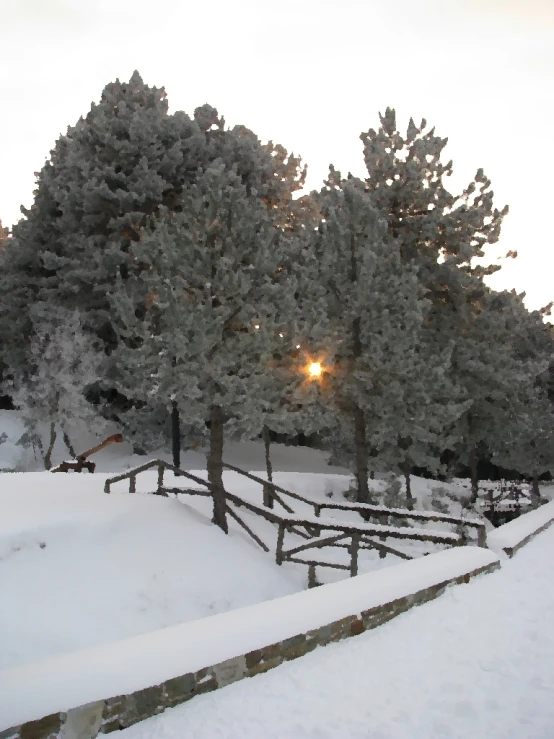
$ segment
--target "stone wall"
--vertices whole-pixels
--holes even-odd
[[[554,523],[554,500],[518,517],[488,533],[487,538],[487,547],[497,553],[503,552],[510,557],[527,544],[539,534]]]
[[[550,527],[554,522],[554,518],[541,526],[521,540],[516,545],[503,547],[503,551],[510,557],[511,557],[520,549],[527,544],[532,540],[540,533]]]
[[[0,732],[0,739],[92,739],[98,735],[118,731],[187,701],[198,695],[218,689],[236,681],[263,673],[285,662],[302,656],[321,646],[361,634],[385,623],[413,607],[431,600],[442,594],[449,585],[465,583],[477,575],[495,570],[501,565],[496,561],[457,577],[446,580],[408,595],[283,640],[201,669],[125,695],[115,696],[44,717]]]

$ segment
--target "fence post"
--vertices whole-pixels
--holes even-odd
[[[283,547],[285,531],[285,524],[281,522],[279,524],[277,541],[276,556],[276,561],[277,565],[281,565],[283,561]]]
[[[351,577],[357,576],[358,572],[358,561],[359,541],[360,539],[359,534],[354,534],[352,535],[350,551],[351,555],[351,566],[350,571]]]
[[[316,569],[315,565],[310,564],[308,570],[308,588],[312,588],[317,586],[318,585],[316,575]]]
[[[107,479],[104,486],[104,493],[110,494],[110,483]]]
[[[483,548],[487,548],[487,544],[486,542],[487,536],[485,524],[478,527],[478,547]]]
[[[263,505],[269,508],[273,509],[274,505],[274,501],[273,497],[272,492],[269,486],[264,484],[263,487]]]
[[[158,464],[158,477],[157,486],[159,492],[163,486],[164,473],[164,469],[165,469],[162,464]]]
[[[131,475],[129,479],[130,481],[129,489],[129,493],[136,493],[136,475]]]

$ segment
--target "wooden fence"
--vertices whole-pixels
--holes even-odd
[[[486,547],[486,531],[484,525],[476,521],[469,521],[441,514],[411,511],[406,509],[390,509],[380,506],[346,503],[324,503],[310,500],[229,464],[224,464],[224,468],[235,472],[262,485],[264,505],[260,506],[224,489],[228,513],[264,551],[269,552],[271,548],[248,526],[236,509],[245,509],[277,526],[277,539],[275,553],[276,563],[292,562],[309,566],[308,582],[311,587],[316,584],[316,565],[349,571],[352,577],[358,574],[359,549],[376,549],[382,557],[390,554],[406,559],[413,559],[412,555],[392,547],[386,540],[409,540],[456,546],[466,544],[466,537],[462,530],[465,526],[477,528],[477,546]],[[167,496],[171,494],[212,496],[215,488],[210,482],[161,460],[154,460],[132,470],[106,480],[103,492],[110,493],[112,484],[129,479],[129,493],[136,493],[136,479],[138,474],[157,468],[157,489],[152,494]],[[379,516],[396,519],[455,524],[461,532],[432,531],[421,528],[392,526],[369,522],[369,518]],[[342,548],[348,550],[350,561],[348,565],[313,559],[300,558],[295,555],[321,549],[325,547]],[[359,513],[365,521],[353,522],[321,518],[321,511],[328,509]],[[166,470],[172,471],[176,477],[183,477],[196,483],[199,488],[164,487],[164,475]],[[300,515],[285,501],[285,497],[307,504],[315,510],[313,514]],[[285,550],[285,537],[287,533],[296,535],[307,540],[304,544]],[[276,502],[285,510],[284,514],[275,512],[274,506]],[[322,532],[332,532],[323,539]]]

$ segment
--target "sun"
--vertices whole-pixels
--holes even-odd
[[[316,378],[321,376],[322,372],[322,366],[320,362],[311,362],[308,366],[308,373],[311,377]]]

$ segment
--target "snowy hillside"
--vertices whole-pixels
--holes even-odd
[[[0,609],[0,630],[5,645],[0,654],[0,669],[150,631],[300,591],[307,587],[307,567],[295,563],[275,564],[276,526],[245,511],[241,516],[271,550],[265,554],[233,520],[227,537],[211,523],[211,500],[190,496],[168,499],[146,495],[157,487],[155,470],[137,477],[137,495],[128,495],[128,481],[116,483],[110,496],[103,493],[104,483],[111,473],[125,471],[149,458],[133,456],[129,445],[118,443],[94,456],[100,471],[94,474],[0,473],[0,591],[9,608]],[[326,465],[326,455],[314,450],[273,445],[274,481],[284,488],[320,502],[344,501],[343,493],[349,487],[349,477]],[[226,446],[226,460],[263,476],[263,445],[253,442]],[[224,480],[227,490],[260,505],[262,497],[261,485],[226,470]],[[21,448],[12,442],[21,430],[17,414],[5,412],[0,419],[10,441],[0,446],[4,462],[12,465]],[[413,478],[413,489],[418,509],[429,510],[438,482]],[[360,553],[360,574],[399,563],[395,555],[380,559],[376,550],[365,550]],[[458,516],[462,510],[455,498],[464,493],[463,481],[440,486],[450,511]],[[204,456],[196,451],[186,454],[183,465],[206,479]],[[318,581],[325,583],[348,577],[348,573],[318,567]],[[322,560],[348,563],[347,550],[320,550]],[[412,555],[418,556],[438,548],[417,542],[405,544]],[[326,511],[325,516],[361,522],[356,512]],[[166,484],[187,487],[187,483],[168,474]],[[385,480],[370,481],[373,489],[382,492],[386,486]],[[310,512],[307,506],[295,500],[295,511],[302,514]],[[453,526],[434,522],[425,526],[451,531]],[[79,439],[85,449],[95,438]]]
[[[2,668],[152,630],[288,594],[304,588],[306,579],[298,572],[276,567],[272,560],[234,531],[227,537],[203,515],[184,503],[149,496],[103,495],[101,476],[67,476],[42,474],[3,475],[0,497],[0,590],[9,608],[0,609],[0,628],[3,643],[0,658]]]

